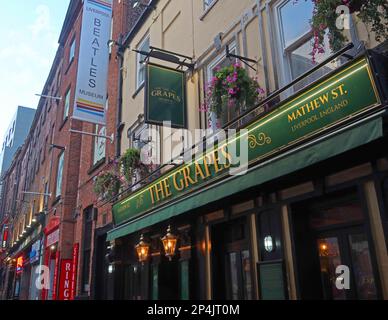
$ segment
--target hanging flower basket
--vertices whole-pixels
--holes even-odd
[[[101,172],[96,178],[94,184],[94,191],[99,197],[100,198],[106,200],[111,199],[118,194],[121,184],[119,177],[113,172],[109,171],[105,171],[107,172]]]
[[[144,177],[150,171],[149,166],[146,165],[141,162],[140,150],[133,148],[129,148],[124,154],[121,158],[120,161],[121,169],[127,181],[127,183],[132,184],[133,182],[133,178],[136,174],[137,173],[142,177]]]
[[[239,111],[256,106],[263,97],[264,93],[264,90],[260,88],[257,79],[249,77],[248,72],[239,64],[235,64],[217,70],[211,82],[207,85],[204,104],[201,106],[200,110],[204,112],[211,112],[215,114],[217,118],[221,117],[223,113],[227,111],[227,108],[233,108],[237,111]]]
[[[372,31],[374,32],[376,41],[380,41],[387,38],[388,34],[388,26],[387,22],[388,16],[388,4],[386,0],[368,0],[364,1],[358,0],[314,0],[314,7],[313,16],[311,20],[311,25],[314,37],[313,43],[312,58],[314,62],[317,54],[324,52],[324,37],[327,30],[328,34],[329,42],[330,47],[334,52],[340,50],[344,45],[347,40],[342,30],[337,27],[338,14],[336,10],[339,6],[344,5],[349,6],[349,13],[355,13],[357,17],[361,19],[362,22],[370,26]]]

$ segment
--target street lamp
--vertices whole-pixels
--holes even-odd
[[[171,226],[168,226],[167,233],[161,240],[162,241],[165,253],[165,256],[171,261],[174,255],[175,255],[176,247],[177,242],[178,238],[177,236],[171,233]]]

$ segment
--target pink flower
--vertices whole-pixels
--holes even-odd
[[[261,88],[258,88],[257,91],[258,94],[263,95],[265,94],[265,90]]]
[[[241,64],[239,63],[235,63],[234,66],[234,68],[239,69],[237,68],[241,68]]]

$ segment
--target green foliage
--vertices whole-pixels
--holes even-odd
[[[372,31],[375,32],[376,41],[380,41],[386,39],[388,35],[388,2],[385,0],[369,0],[365,1],[357,0],[311,0],[314,2],[315,6],[311,23],[314,36],[314,45],[312,53],[313,59],[314,60],[317,53],[321,53],[324,52],[324,36],[327,29],[328,33],[329,43],[332,51],[337,51],[342,48],[347,40],[342,31],[336,27],[336,23],[338,16],[336,12],[336,8],[341,5],[348,5],[350,13],[359,12],[355,15],[361,19],[361,21],[370,26]]]
[[[104,171],[106,172],[101,172],[96,178],[94,184],[94,191],[100,198],[105,199],[111,199],[116,195],[117,195],[120,189],[121,183],[119,178],[114,172],[108,171]]]
[[[205,102],[201,110],[204,111],[213,111],[218,117],[229,108],[235,108],[240,110],[245,107],[254,107],[260,100],[264,92],[260,87],[256,79],[249,77],[247,71],[238,64],[234,64],[223,68],[216,71],[215,75],[212,79],[211,83],[207,85]]]
[[[120,162],[125,177],[129,183],[132,183],[132,177],[135,169],[137,169],[141,167],[140,151],[139,150],[134,148],[129,148],[131,149],[127,149],[123,156],[121,157]]]

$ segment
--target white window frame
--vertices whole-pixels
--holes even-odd
[[[291,64],[288,52],[292,51],[296,49],[303,44],[307,42],[313,35],[311,30],[306,31],[305,33],[298,38],[291,44],[287,46],[285,44],[283,31],[281,27],[281,9],[284,5],[293,0],[280,0],[275,3],[273,7],[274,22],[276,32],[275,33],[277,50],[276,50],[280,67],[280,83],[284,86],[292,81],[292,75]]]
[[[71,92],[71,88],[70,88],[66,91],[64,103],[64,107],[63,120],[66,120],[64,119],[68,118],[70,110],[70,106]]]
[[[210,83],[213,77],[213,72],[212,72],[215,67],[226,58],[226,53],[224,49],[223,52],[219,54],[208,63],[206,69],[206,77],[207,83]],[[229,44],[229,51],[232,53],[234,50],[236,55],[237,54],[237,45],[235,40]],[[211,112],[207,112],[206,127],[208,127],[208,121],[211,117]],[[238,60],[236,59],[235,63]]]
[[[65,155],[64,151],[62,151],[58,158],[58,163],[56,181],[56,198],[60,197],[62,194],[62,186],[63,178],[64,160],[64,155]]]
[[[106,156],[106,140],[105,138],[96,136],[94,140],[93,165],[96,165],[98,162],[103,160]],[[106,128],[107,127],[96,124],[95,127],[95,134],[101,136],[106,136]]]
[[[145,71],[145,66],[140,63],[143,59],[142,60],[142,56],[140,53],[136,53],[136,89],[139,89],[145,82],[146,74],[145,76],[146,69]],[[136,48],[138,49],[136,50],[141,50],[141,49],[145,44],[148,40],[150,46],[150,36],[148,33],[138,45]],[[144,72],[144,76],[142,81],[140,81],[140,72]]]
[[[69,64],[73,61],[75,57],[76,45],[76,37],[74,36],[70,45],[69,54],[69,61],[68,59]]]
[[[204,8],[205,11],[212,7],[218,0],[203,0],[203,4]]]

